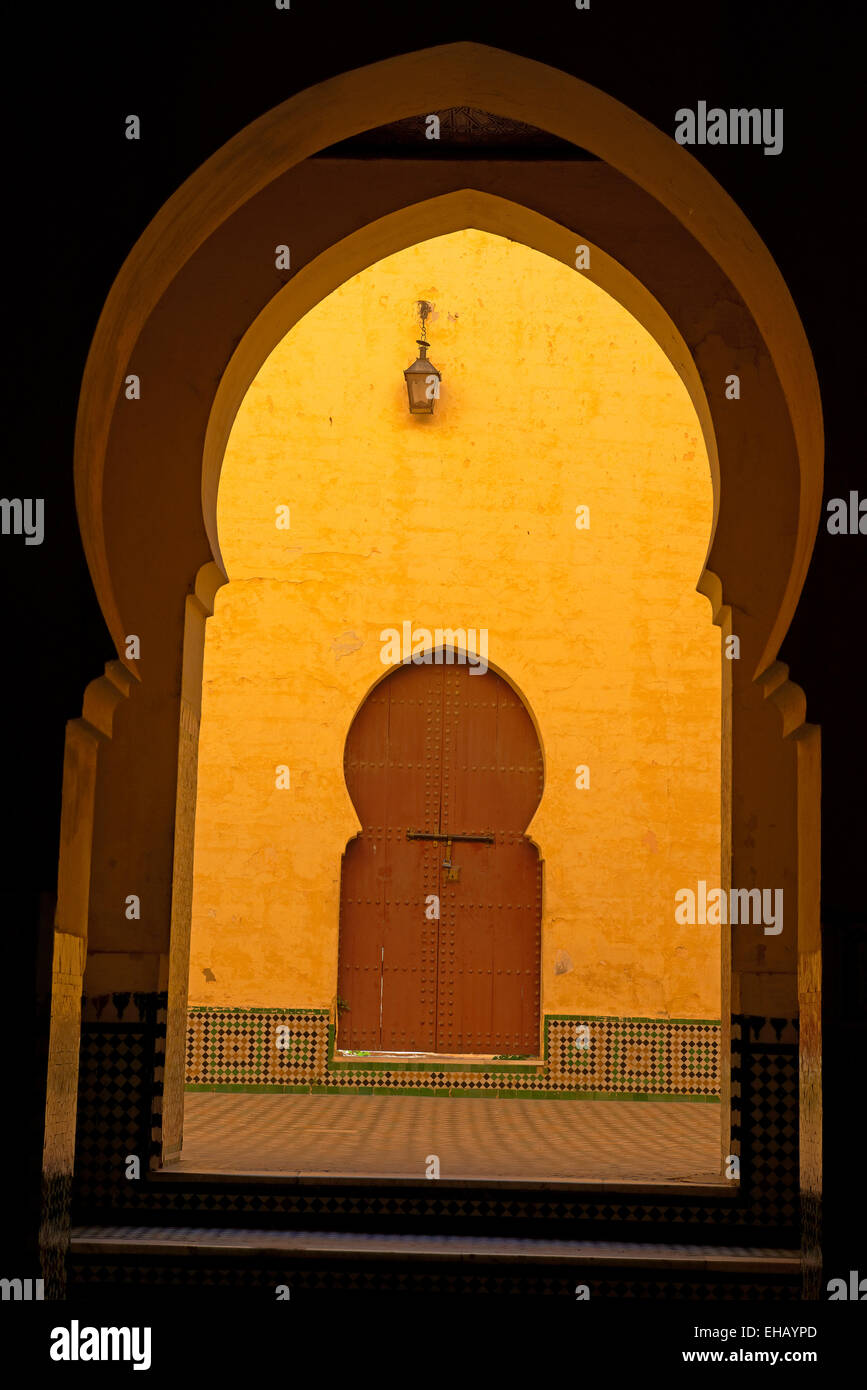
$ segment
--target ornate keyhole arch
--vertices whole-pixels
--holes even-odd
[[[363,828],[346,846],[341,873],[338,994],[346,1003],[345,1018],[337,1018],[338,1041],[344,1048],[384,1051],[535,1055],[539,1047],[542,895],[542,866],[537,848],[524,834],[543,792],[543,759],[537,731],[520,695],[494,669],[473,673],[464,651],[428,651],[429,660],[399,664],[367,694],[349,729],[344,758],[347,788]]]

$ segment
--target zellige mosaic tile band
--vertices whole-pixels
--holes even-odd
[[[545,1019],[544,1060],[535,1063],[508,1058],[483,1063],[379,1062],[366,1057],[341,1058],[334,1055],[334,1030],[327,1010],[193,1007],[189,1010],[185,1083],[191,1087],[274,1088],[292,1090],[376,1088],[391,1091],[583,1095],[712,1101],[719,1097],[720,1025],[718,1020],[666,1020],[623,1017],[549,1016]]]

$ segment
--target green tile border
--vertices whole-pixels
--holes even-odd
[[[584,1101],[721,1104],[719,1095],[692,1095],[649,1093],[562,1091],[523,1091],[500,1089],[483,1090],[479,1089],[382,1087],[297,1085],[222,1083],[185,1083],[185,1092],[193,1093],[290,1094],[357,1095],[385,1095],[409,1098],[423,1096],[440,1098],[463,1097],[478,1099],[580,1100]]]

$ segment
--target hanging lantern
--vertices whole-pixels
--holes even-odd
[[[414,363],[403,372],[407,387],[410,412],[414,414],[433,414],[435,402],[439,397],[439,389],[441,374],[427,358],[428,342],[426,338],[426,320],[433,307],[426,301],[419,301],[419,314],[421,325],[421,336],[417,341],[421,353]]]

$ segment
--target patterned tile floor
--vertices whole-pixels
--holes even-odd
[[[278,1094],[236,1094],[192,1092],[186,1094],[183,1155],[170,1171],[351,1175],[424,1178],[427,1155],[438,1155],[441,1177],[454,1179],[611,1180],[717,1183],[719,1179],[720,1108],[709,1104],[381,1096]]]

